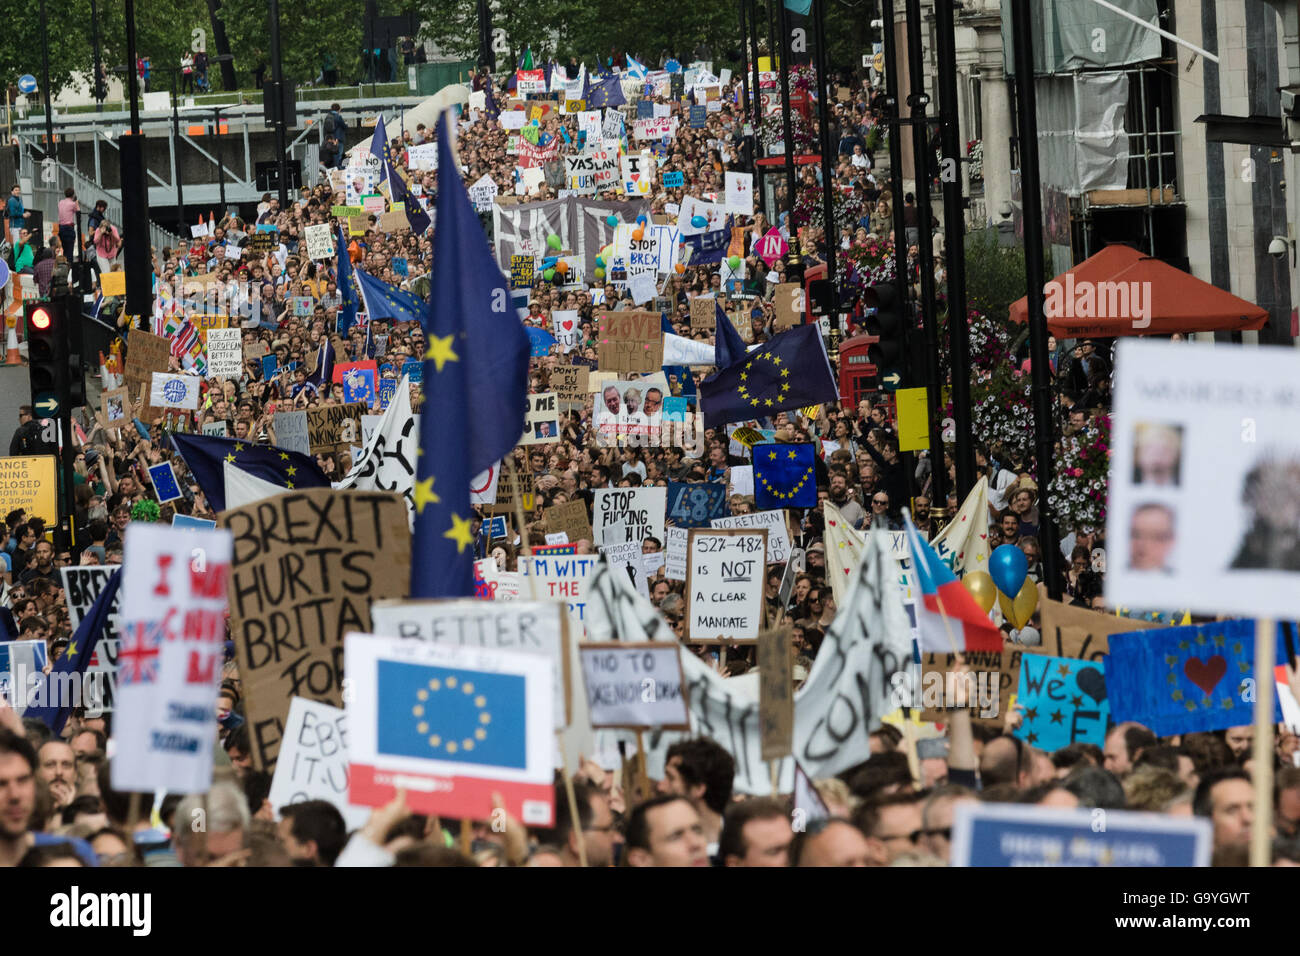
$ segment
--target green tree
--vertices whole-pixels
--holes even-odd
[[[18,76],[30,74],[41,82],[44,44],[48,42],[51,92],[54,96],[71,84],[75,73],[90,73],[91,57],[89,0],[72,0],[55,6],[47,1],[48,33],[43,37],[40,29],[39,6],[31,4],[21,11],[12,9],[0,34],[0,64],[4,65],[4,86],[15,83]],[[78,24],[76,29],[64,29],[65,24]]]
[[[315,82],[322,72],[326,54],[334,56],[342,83],[354,81],[360,76],[361,54],[365,41],[364,19],[360,14],[363,8],[360,3],[317,3],[310,0],[280,0],[281,58],[285,80],[297,84]],[[268,6],[265,0],[223,0],[221,14],[230,44],[239,85],[244,89],[252,86],[252,74],[261,62],[268,65],[266,79],[270,77],[270,32]],[[209,55],[215,55],[215,48],[209,35]]]

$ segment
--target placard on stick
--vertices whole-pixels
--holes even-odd
[[[565,533],[567,542],[575,543],[580,540],[594,541],[594,536],[585,501],[580,499],[551,506],[546,509],[546,530],[551,533],[560,532]]]
[[[1100,662],[1109,651],[1108,635],[1163,627],[1157,623],[1103,613],[1054,601],[1040,594],[1042,645],[1023,647],[1025,653],[1040,654]]]
[[[554,367],[550,374],[550,387],[555,390],[561,407],[584,404],[588,393],[588,378],[590,370],[585,366],[561,366]]]
[[[229,588],[230,626],[244,690],[254,765],[270,771],[275,762],[291,698],[299,695],[341,707],[344,634],[351,630],[369,631],[371,601],[404,597],[408,588],[411,547],[407,505],[398,493],[314,488],[292,491],[220,513],[219,524],[234,535],[234,557]]]
[[[775,312],[775,319],[774,324],[777,329],[788,329],[802,323],[804,309],[804,292],[801,283],[779,283],[775,288],[773,298],[773,304]]]
[[[355,402],[339,405],[323,406],[306,411],[310,450],[312,454],[332,452],[340,445],[351,445],[360,443],[362,431],[361,417],[369,412],[364,402]]]
[[[731,643],[756,641],[763,619],[763,593],[767,529],[736,529],[694,528],[689,530],[686,587],[689,643]]]
[[[690,317],[692,330],[714,331],[716,322],[716,299],[712,296],[697,296],[691,300]]]
[[[759,698],[762,759],[767,760],[779,760],[792,753],[794,725],[793,682],[791,651],[792,628],[784,627],[779,629],[764,631],[758,635],[757,658],[759,678]]]
[[[659,371],[663,363],[663,336],[660,317],[657,313],[638,311],[598,313],[598,369],[605,371],[647,374]]]
[[[126,360],[124,368],[124,384],[128,391],[132,403],[143,397],[145,404],[140,413],[141,418],[147,425],[162,416],[165,409],[148,405],[149,390],[154,372],[167,373],[170,354],[170,339],[132,328],[128,331]]]
[[[579,643],[579,653],[592,729],[609,728],[690,730],[679,645],[671,643],[637,642]]]

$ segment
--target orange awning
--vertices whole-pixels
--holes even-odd
[[[1266,310],[1170,265],[1125,246],[1110,246],[1054,279],[1057,289],[1048,291],[1048,330],[1059,338],[1104,337],[1220,331],[1259,330],[1269,318]],[[1027,320],[1027,301],[1024,297],[1011,305],[1009,318],[1019,323]]]

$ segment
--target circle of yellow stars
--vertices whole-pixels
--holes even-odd
[[[1182,702],[1187,711],[1195,711],[1198,707],[1207,708],[1213,706],[1213,699],[1208,695],[1202,694],[1199,701],[1188,698],[1181,689],[1174,686],[1170,693],[1171,701]],[[1186,639],[1179,641],[1178,649],[1185,652],[1192,650],[1193,643],[1201,647],[1211,644],[1216,648],[1223,648],[1227,645],[1225,636],[1220,634],[1207,638],[1203,633],[1190,640]],[[1178,664],[1181,659],[1178,655],[1168,654],[1166,660],[1169,670],[1166,680],[1169,685],[1176,685],[1178,681]],[[1225,711],[1234,707],[1233,696],[1229,695],[1221,698],[1220,705]],[[1238,670],[1243,675],[1248,675],[1250,670],[1249,662],[1238,660]],[[1232,648],[1234,655],[1241,655],[1243,648],[1241,641],[1233,641]]]
[[[763,398],[756,394],[750,393],[748,384],[750,370],[756,367],[758,362],[766,360],[775,368],[779,370],[779,379],[783,380],[776,396],[776,402],[783,402],[790,387],[788,380],[789,376],[789,368],[782,368],[782,360],[779,355],[766,353],[754,355],[748,367],[739,373],[741,384],[737,388],[737,392],[741,399],[756,408],[771,408],[775,405],[772,397]]]
[[[810,466],[788,492],[781,492],[769,483],[765,474],[759,476],[760,483],[777,499],[793,499],[799,493],[803,486],[813,478],[814,468]],[[778,454],[775,450],[768,452],[769,461],[774,461],[778,458]],[[797,456],[796,451],[792,449],[788,451],[788,460],[795,460]]]
[[[433,362],[437,373],[441,373],[448,362],[459,362],[459,357],[454,348],[455,334],[441,336],[430,334],[427,338],[427,348],[424,355],[425,362]],[[441,535],[457,544],[457,553],[461,554],[473,544],[472,521],[454,513],[450,515],[452,525]],[[417,515],[422,513],[427,505],[440,503],[440,497],[433,491],[434,475],[414,482],[414,499]],[[421,448],[420,455],[425,449]]]
[[[492,715],[486,710],[487,702],[484,694],[475,694],[475,685],[468,681],[460,682],[456,676],[450,675],[441,680],[434,678],[427,681],[427,688],[422,688],[415,693],[419,703],[413,706],[412,713],[418,720],[416,728],[421,735],[428,734],[427,741],[430,748],[443,751],[450,756],[462,751],[472,752],[477,744],[486,739]],[[453,692],[458,689],[467,697],[472,697],[474,705],[478,712],[478,726],[472,736],[466,736],[459,740],[447,739],[438,734],[429,734],[429,723],[425,720],[427,703],[432,695],[444,691]]]

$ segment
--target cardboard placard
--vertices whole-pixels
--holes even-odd
[[[1040,601],[1042,644],[1023,648],[1026,652],[1094,661],[1099,661],[1109,652],[1108,635],[1162,627],[1167,625],[1103,613],[1054,601],[1040,593]]]
[[[764,631],[759,634],[757,645],[757,661],[759,677],[759,701],[762,756],[764,760],[779,760],[791,754],[793,745],[794,715],[793,667],[791,648],[792,628],[786,627],[775,630]]]
[[[498,479],[495,502],[486,508],[491,514],[513,514],[516,496],[521,498],[521,506],[526,516],[533,512],[536,500],[534,476],[529,472],[522,472],[515,468],[502,468]]]
[[[686,583],[688,643],[751,643],[757,641],[764,610],[765,555],[767,550],[768,530],[695,528],[689,530]]]
[[[575,543],[581,540],[593,541],[594,537],[585,502],[581,498],[548,507],[545,512],[546,530],[551,533],[563,532],[566,536],[566,541]]]
[[[974,722],[1000,728],[1019,679],[1021,652],[1028,649],[1008,643],[1002,651],[966,651],[966,662],[974,682],[963,685],[950,670],[959,662],[955,654],[928,652],[921,655],[921,685],[914,695],[914,702],[920,709],[920,721],[946,723],[955,709],[969,709]]]
[[[712,296],[697,296],[691,300],[690,318],[692,330],[714,331],[716,322],[716,298]]]
[[[220,513],[219,524],[234,535],[234,553],[229,589],[231,635],[235,644],[256,766],[269,772],[274,765],[292,697],[305,696],[337,706],[342,705],[343,642],[346,631],[370,631],[370,606],[374,600],[405,597],[409,582],[411,543],[406,501],[396,493],[314,488],[292,491]]]
[[[378,218],[378,227],[381,232],[390,233],[410,230],[411,226],[405,211],[401,210],[386,211]]]
[[[306,411],[308,427],[310,453],[315,454],[332,451],[340,444],[357,444],[361,438],[361,417],[369,411],[364,403],[355,402],[339,405],[324,406]]]
[[[592,729],[621,727],[640,730],[657,729],[690,730],[679,645],[674,643],[636,642],[580,643],[579,653]]]
[[[659,315],[651,311],[598,312],[598,370],[646,374],[659,371],[663,363],[663,334]]]
[[[528,445],[553,443],[559,440],[559,414],[557,392],[552,392],[528,394],[527,398],[528,408],[525,421],[525,429],[519,445]]]
[[[791,328],[802,323],[804,316],[804,294],[802,285],[798,282],[778,284],[775,288],[773,298],[773,303],[775,311],[775,326],[778,330]]]
[[[170,355],[170,339],[132,328],[128,331],[126,360],[124,368],[124,383],[132,402],[140,400],[143,394],[145,404],[139,416],[147,425],[163,415],[164,409],[148,405],[149,390],[154,372],[167,372]]]
[[[558,366],[551,371],[549,383],[556,393],[561,406],[585,404],[588,393],[588,378],[590,371],[587,366]]]

